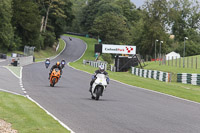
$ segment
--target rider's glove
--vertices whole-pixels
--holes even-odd
[[[95,75],[92,75],[92,79],[94,80],[95,79]]]
[[[106,80],[107,82],[108,85],[110,80],[108,76]]]

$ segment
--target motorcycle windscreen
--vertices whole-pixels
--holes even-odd
[[[95,81],[96,84],[107,85],[106,76],[103,74],[98,74],[96,75],[97,79]]]

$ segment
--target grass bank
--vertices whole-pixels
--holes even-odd
[[[61,39],[59,39],[59,47],[57,51],[56,52],[55,48],[52,48],[48,47],[44,50],[40,50],[39,52],[35,51],[34,53],[35,59],[36,62],[40,61],[44,61],[46,58],[50,58],[55,56],[57,55],[64,49],[65,45],[64,41]],[[15,51],[7,53],[7,56],[11,56],[12,53],[25,54],[21,51]]]
[[[159,81],[152,79],[144,78],[133,75],[128,72],[114,72],[108,71],[110,78],[127,84],[139,87],[164,93],[179,97],[190,100],[198,102],[200,102],[200,90],[199,86],[195,86],[186,84],[177,83],[173,82],[171,83],[167,83]],[[81,59],[76,62],[72,63],[70,63],[71,66],[81,70],[86,71],[92,74],[98,68],[94,68],[90,66],[84,65],[82,63],[83,59],[89,60],[93,60],[95,59],[94,54],[94,45],[97,41],[94,39],[76,36],[68,35],[66,36],[69,36],[81,39],[87,43],[87,45],[88,49],[86,51],[84,55]],[[150,67],[150,64],[147,66]],[[112,85],[112,80],[111,83]]]
[[[13,72],[16,76],[20,77],[21,75],[20,76],[21,67],[11,66],[5,66],[6,68]]]
[[[55,51],[55,49],[49,47],[44,50],[40,50],[39,52],[35,52],[34,54],[36,61],[35,59],[36,62],[45,60],[47,58],[53,57],[57,55],[64,49],[65,45],[64,41],[61,39],[59,39],[59,47],[57,51]]]
[[[12,124],[12,128],[16,130],[20,133],[69,133],[69,131],[62,126],[55,120],[50,116],[46,114],[46,112],[40,108],[34,103],[26,98],[22,96],[19,96],[0,91],[0,119],[2,119]],[[46,59],[46,58],[54,56],[61,52],[65,46],[65,45],[64,41],[60,39],[60,46],[57,52],[52,52],[53,49],[49,48],[46,50],[38,52],[35,53],[36,59],[38,61]],[[6,66],[8,68],[12,71],[19,77],[20,77],[20,69],[22,68],[18,67]],[[23,54],[23,52],[17,51],[16,51],[12,53],[18,53]],[[8,56],[12,54],[10,53],[9,52]]]
[[[168,63],[168,60],[166,65],[159,65],[159,61],[155,62],[154,61],[150,62],[146,62],[144,63],[148,65],[143,68],[145,69],[154,70],[158,70],[167,72],[176,73],[200,73],[199,68],[200,70],[200,55],[196,55],[198,56],[192,56],[188,57],[185,58],[185,68],[183,68],[183,60],[181,57],[181,64],[179,68],[179,60],[173,60],[173,63],[171,59]],[[197,57],[197,70],[196,67],[196,57]],[[193,66],[192,63],[192,59],[193,61]],[[174,65],[172,67],[172,64]],[[169,62],[169,66],[168,64]]]
[[[11,94],[3,92],[0,92],[0,119],[2,119],[12,124],[12,128],[18,130],[19,133],[58,133],[58,132],[63,133],[67,133],[70,132],[63,127],[56,121],[50,116],[48,115],[34,103],[22,96],[18,96]]]

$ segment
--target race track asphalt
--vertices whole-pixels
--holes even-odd
[[[20,82],[19,78],[18,78],[11,73],[7,68],[0,66],[0,90],[8,91],[14,93],[21,94],[19,95],[24,95],[24,94],[20,86],[19,82]],[[4,63],[2,62],[3,63],[2,65],[6,64],[4,61]]]
[[[128,86],[111,80],[110,84],[104,94],[99,101],[91,100],[90,95],[88,91],[91,78],[90,74],[76,70],[66,65],[63,71],[62,77],[58,84],[56,84],[54,88],[49,86],[48,76],[49,70],[44,67],[44,62],[28,65],[23,68],[23,85],[26,90],[28,95],[36,101],[47,110],[72,129],[75,133],[200,133],[200,104],[195,103],[179,99],[165,95],[149,91],[135,87]],[[71,42],[68,37],[63,37],[67,45],[66,48],[60,56],[51,61],[51,65],[64,58],[68,62],[76,60],[84,53],[86,46],[83,41],[73,38]]]

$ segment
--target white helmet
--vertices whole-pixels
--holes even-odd
[[[100,65],[99,68],[100,72],[104,72],[104,65]]]

